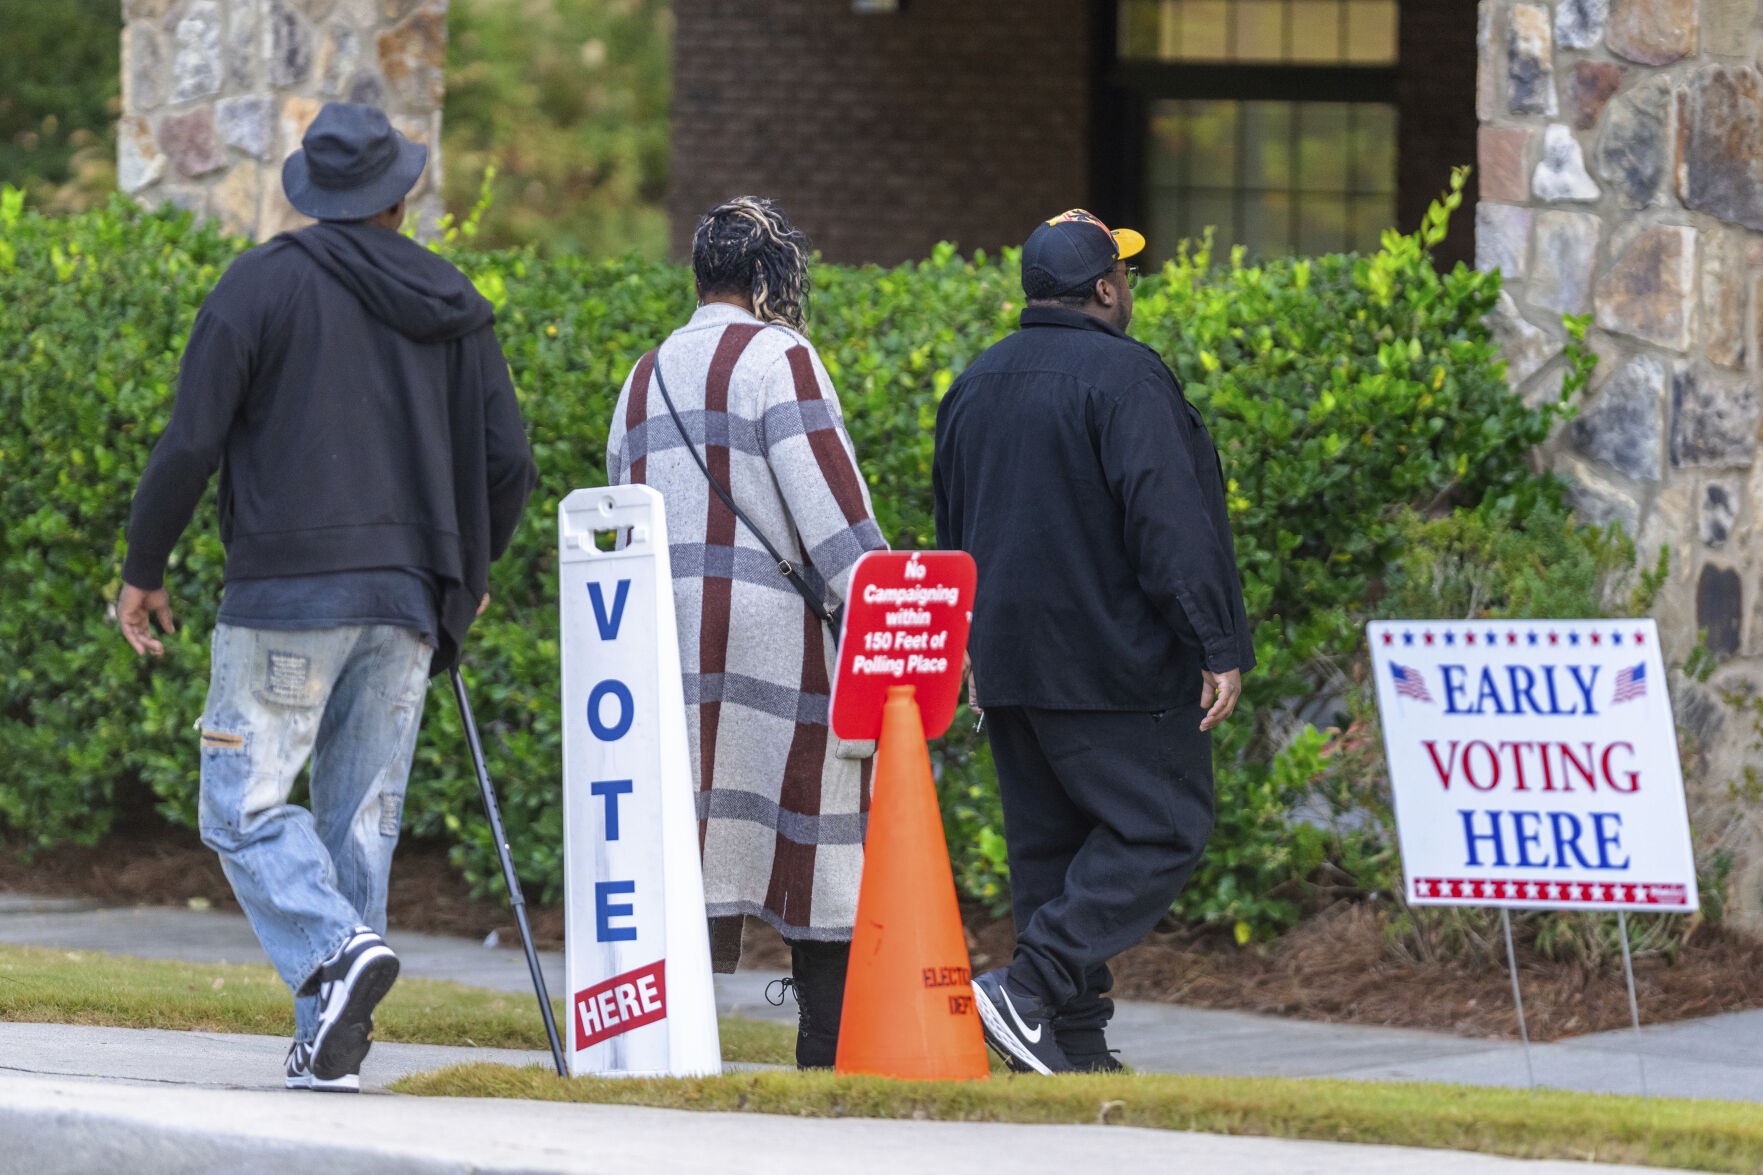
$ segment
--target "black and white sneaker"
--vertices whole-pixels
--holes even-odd
[[[286,1062],[286,1087],[290,1089],[332,1092],[359,1092],[359,1073],[348,1073],[330,1080],[318,1078],[312,1070],[313,1049],[309,1043],[296,1041],[291,1045]]]
[[[1034,997],[1009,992],[1006,982],[1007,969],[999,968],[972,979],[971,985],[986,1041],[1013,1069],[1048,1074],[1073,1071],[1073,1066],[1056,1043],[1052,1019]]]
[[[320,1001],[318,1026],[311,1046],[310,1069],[315,1081],[329,1082],[357,1074],[372,1044],[373,1012],[398,977],[400,961],[379,935],[367,927],[359,927],[347,943],[323,963],[306,986]]]

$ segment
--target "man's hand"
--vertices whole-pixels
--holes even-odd
[[[480,617],[484,614],[488,607],[491,599],[490,595],[486,593],[482,598],[476,612],[475,616]]]
[[[1200,725],[1201,732],[1210,731],[1233,713],[1242,691],[1240,670],[1235,669],[1219,674],[1202,669],[1203,684],[1200,705],[1208,710]]]
[[[153,636],[149,620],[150,614],[157,618],[161,630],[167,634],[176,633],[176,628],[167,592],[163,587],[151,592],[125,583],[117,603],[118,621],[122,634],[137,654],[159,656],[165,652],[161,641]]]

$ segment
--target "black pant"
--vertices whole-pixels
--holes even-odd
[[[1198,730],[1204,711],[1196,704],[1157,713],[1053,710],[1022,707],[987,708],[986,726],[999,778],[1018,943],[1008,976],[1056,1015],[1059,1033],[1101,1028],[1113,1014],[1107,960],[1139,942],[1170,907],[1199,860],[1214,822],[1211,735]]]

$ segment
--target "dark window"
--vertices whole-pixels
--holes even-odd
[[[1219,254],[1238,244],[1257,255],[1376,249],[1381,233],[1396,223],[1396,116],[1397,0],[1117,0],[1115,81],[1138,98],[1143,146],[1138,208],[1154,256],[1171,256],[1182,239],[1198,238],[1211,226]]]
[[[1240,243],[1255,253],[1315,253],[1376,249],[1382,232],[1395,223],[1395,111],[1391,105],[1363,103],[1170,99],[1151,102],[1146,233],[1168,254],[1170,241],[1198,238],[1211,226],[1221,248]]]

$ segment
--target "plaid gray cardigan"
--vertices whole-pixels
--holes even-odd
[[[695,778],[708,917],[754,913],[793,939],[848,940],[857,910],[871,761],[840,757],[827,723],[833,650],[822,626],[746,527],[715,497],[682,441],[652,380],[657,351],[639,360],[621,392],[607,447],[609,481],[652,485],[665,496],[693,773]],[[885,547],[831,381],[811,343],[795,331],[763,325],[741,309],[714,302],[701,308],[657,350],[667,386],[691,441],[737,504],[830,604],[838,600],[858,557]]]

